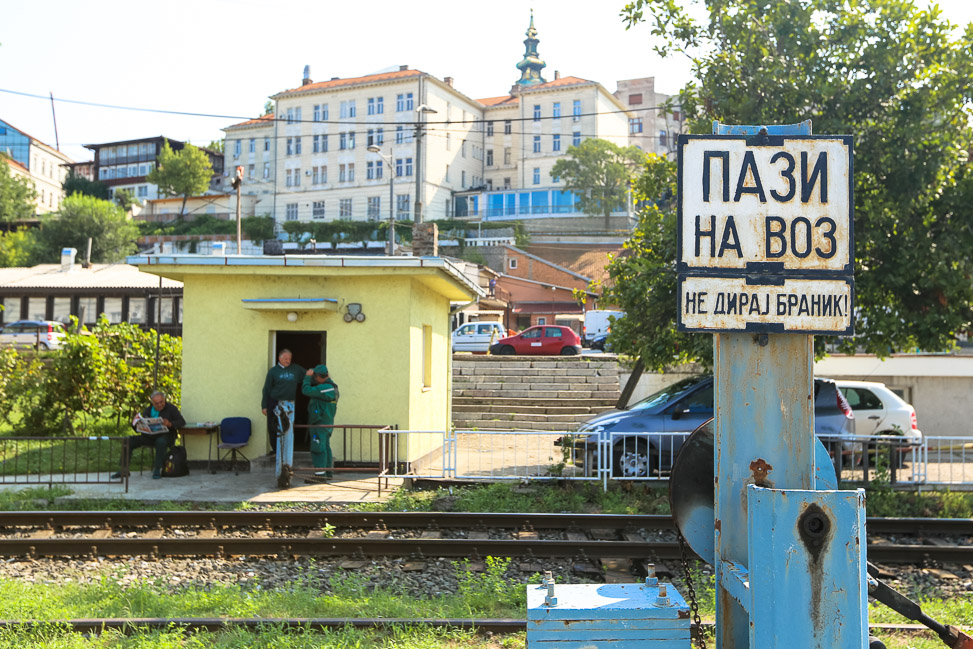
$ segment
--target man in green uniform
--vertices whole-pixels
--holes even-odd
[[[330,441],[339,394],[338,387],[329,376],[328,368],[322,363],[307,372],[302,385],[302,393],[309,398],[309,421],[311,432],[310,448],[313,467],[331,469],[334,465]],[[333,474],[329,471],[319,471],[315,475],[331,478]]]

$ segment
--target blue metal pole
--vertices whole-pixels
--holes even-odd
[[[723,560],[748,566],[747,486],[751,484],[779,489],[813,490],[814,451],[813,442],[813,336],[794,334],[773,335],[737,333],[714,333],[715,389],[715,479],[716,617],[717,647],[723,649],[744,649],[749,647],[749,614],[722,586]]]

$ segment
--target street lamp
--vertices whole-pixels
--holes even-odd
[[[394,221],[394,189],[393,185],[394,179],[394,169],[390,155],[386,155],[382,153],[380,147],[375,145],[367,146],[367,150],[380,156],[389,168],[389,208],[388,241],[388,255],[393,257],[395,244]]]
[[[416,165],[415,169],[416,177],[416,196],[414,206],[414,223],[422,223],[422,204],[421,193],[422,189],[421,160],[421,143],[423,135],[423,129],[424,115],[439,112],[425,104],[421,104],[415,109],[417,113],[416,132]]]

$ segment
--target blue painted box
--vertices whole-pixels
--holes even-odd
[[[596,584],[554,585],[552,589],[548,584],[527,586],[527,646],[533,649],[690,649],[690,614],[688,604],[670,584],[636,584]]]

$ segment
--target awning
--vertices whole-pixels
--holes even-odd
[[[330,298],[260,298],[258,299],[242,299],[244,308],[254,310],[273,310],[290,311],[325,310],[338,311],[338,299]]]

